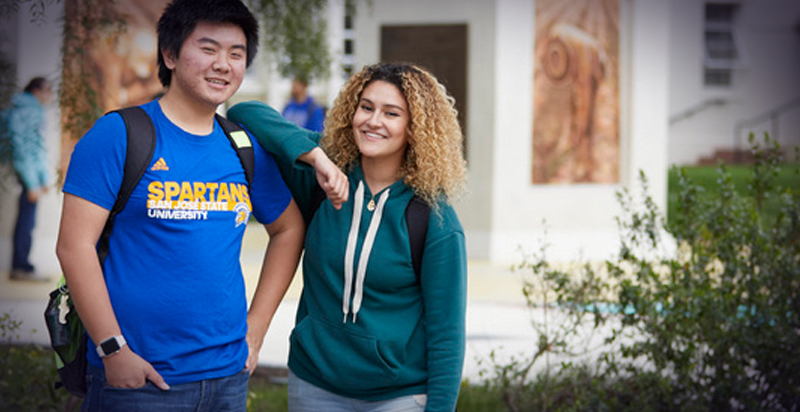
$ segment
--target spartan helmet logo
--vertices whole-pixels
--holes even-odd
[[[247,204],[244,202],[240,202],[233,208],[236,213],[235,222],[235,227],[238,227],[243,224],[246,224],[249,219],[251,211]]]

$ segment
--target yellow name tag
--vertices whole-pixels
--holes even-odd
[[[251,147],[251,142],[249,138],[246,133],[247,132],[241,131],[235,131],[231,133],[232,139],[238,148]]]

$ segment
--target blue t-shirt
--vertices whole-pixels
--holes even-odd
[[[247,306],[244,282],[240,264],[241,242],[251,211],[259,222],[269,224],[279,217],[292,199],[272,157],[256,144],[254,179],[250,192],[240,161],[220,125],[215,123],[212,134],[201,136],[187,133],[166,118],[157,100],[142,106],[153,119],[157,137],[155,152],[147,171],[134,190],[124,209],[117,215],[104,266],[104,274],[112,305],[123,334],[132,350],[153,365],[170,385],[233,375],[244,367],[249,352],[245,341]],[[110,114],[99,119],[77,144],[73,153],[63,190],[110,210],[115,202],[122,178],[126,147],[126,130],[120,114]],[[103,367],[91,341],[87,355],[94,366]]]

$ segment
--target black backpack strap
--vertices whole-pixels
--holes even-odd
[[[411,252],[412,264],[419,284],[421,277],[421,268],[427,233],[429,221],[430,207],[424,200],[414,195],[406,207],[405,214]]]
[[[126,157],[123,172],[123,179],[114,205],[111,210],[98,243],[98,255],[102,264],[108,252],[108,243],[116,215],[123,210],[133,190],[146,171],[155,151],[156,138],[154,125],[150,117],[142,108],[137,106],[117,110],[109,113],[118,113],[122,116],[127,132],[127,142]]]
[[[236,152],[244,169],[248,185],[252,186],[255,165],[254,154],[254,149],[251,141],[249,137],[242,127],[220,115],[216,114],[215,116]]]
[[[312,189],[310,201],[306,215],[306,226],[308,226],[320,205],[326,199],[326,195],[322,188],[316,183]]]

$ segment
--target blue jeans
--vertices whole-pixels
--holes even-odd
[[[24,186],[19,197],[18,206],[18,213],[13,236],[13,246],[12,269],[18,269],[29,272],[33,271],[34,268],[29,261],[29,256],[32,244],[32,232],[35,226],[37,203],[28,201],[28,191]]]
[[[104,370],[89,364],[87,368],[87,393],[81,409],[82,412],[151,412],[242,412],[246,411],[249,372],[243,369],[238,373],[228,377],[176,385],[170,385],[169,391],[163,391],[149,382],[144,387],[132,389],[113,388],[107,385]]]
[[[383,401],[367,401],[341,396],[321,389],[301,379],[289,371],[288,384],[288,412],[421,412],[425,410],[427,396],[424,394],[404,396]]]

